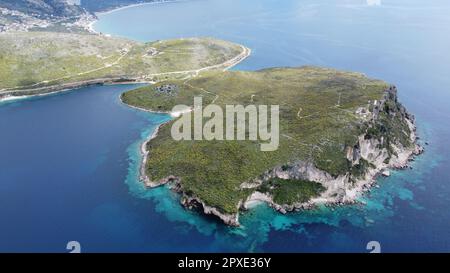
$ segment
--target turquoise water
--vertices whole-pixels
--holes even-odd
[[[380,1],[380,5],[369,5],[367,1],[229,1],[213,0],[209,1],[183,1],[175,3],[148,5],[126,9],[100,16],[95,28],[99,31],[142,41],[197,36],[210,36],[244,44],[252,49],[252,56],[235,68],[239,70],[255,70],[275,66],[318,65],[363,72],[372,77],[381,78],[396,84],[399,88],[401,101],[417,116],[422,141],[432,143],[425,154],[412,164],[413,169],[393,172],[392,177],[379,179],[380,187],[361,199],[366,204],[334,209],[324,207],[315,211],[286,215],[279,215],[263,205],[242,216],[243,228],[223,231],[221,227],[185,212],[171,202],[157,202],[157,209],[173,221],[188,222],[204,234],[217,234],[214,244],[229,250],[298,251],[364,251],[366,241],[379,240],[386,250],[419,251],[441,251],[450,249],[450,215],[444,207],[450,203],[444,192],[449,192],[446,182],[450,182],[444,170],[449,159],[448,149],[443,147],[449,132],[449,91],[447,87],[450,81],[446,75],[450,72],[448,49],[450,45],[450,23],[447,15],[450,10],[450,4],[445,1]],[[145,193],[142,197],[160,193]]]
[[[391,178],[379,178],[379,187],[360,199],[364,204],[334,208],[321,207],[316,210],[282,215],[263,205],[241,215],[242,228],[229,228],[214,219],[183,209],[179,204],[178,196],[164,187],[147,191],[138,180],[141,158],[139,147],[157,125],[167,120],[168,116],[132,110],[119,102],[119,94],[135,86],[94,86],[67,93],[0,104],[0,251],[49,251],[64,252],[67,241],[78,240],[85,252],[184,252],[246,251],[251,252],[366,252],[367,241],[380,241],[382,251],[450,251],[450,190],[448,174],[450,159],[447,141],[450,137],[449,116],[450,58],[447,51],[450,46],[450,4],[446,1],[382,1],[380,6],[369,6],[366,1],[341,1],[197,0],[135,7],[103,15],[94,27],[100,31],[143,41],[192,36],[211,36],[241,43],[253,49],[253,55],[234,69],[253,70],[274,66],[318,65],[358,71],[395,83],[399,89],[401,102],[416,115],[422,144],[427,142],[426,153],[412,163],[412,169],[393,172]]]

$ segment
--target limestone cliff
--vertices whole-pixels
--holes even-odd
[[[346,147],[346,156],[350,164],[349,171],[344,174],[334,177],[326,172],[319,169],[311,162],[300,161],[288,166],[278,167],[265,173],[262,177],[251,182],[242,183],[242,188],[252,188],[257,189],[265,181],[276,178],[313,181],[322,184],[326,189],[319,197],[311,199],[309,202],[290,205],[275,203],[270,195],[256,191],[243,203],[243,208],[247,209],[249,205],[256,201],[266,202],[279,211],[284,213],[298,209],[309,208],[316,203],[336,204],[353,203],[358,196],[369,189],[379,174],[389,175],[388,169],[394,168],[405,168],[412,157],[423,152],[423,148],[416,143],[416,130],[414,116],[408,113],[404,107],[397,101],[397,89],[392,85],[385,93],[381,100],[375,101],[364,110],[358,109],[357,114],[364,113],[367,117],[366,130],[359,136],[356,145]]]

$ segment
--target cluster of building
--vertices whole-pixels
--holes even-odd
[[[54,15],[50,15],[45,18],[36,14],[26,14],[22,12],[5,8],[0,7],[0,32],[15,31],[27,31],[34,28],[47,28],[54,25],[59,25],[67,29],[71,29],[75,28],[79,29],[83,29],[87,31],[92,31],[90,28],[91,23],[95,20],[95,16],[89,13],[85,13],[75,17],[71,18],[64,18],[58,17]]]
[[[165,85],[161,85],[154,87],[155,91],[168,95],[174,95],[178,93],[179,88],[177,85],[173,84],[163,84]]]
[[[0,14],[1,18],[0,23],[0,32],[13,31],[27,31],[32,28],[44,28],[49,26],[50,24],[48,20],[41,19],[34,16],[28,15],[19,11],[11,10],[4,8],[0,8]]]

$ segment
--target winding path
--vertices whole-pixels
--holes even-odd
[[[117,65],[125,56],[127,56],[130,50],[124,50],[124,52],[114,63],[106,64],[102,67],[72,75],[67,76],[57,79],[47,80],[27,86],[19,86],[3,89],[0,90],[0,101],[2,94],[9,94],[15,92],[43,92],[35,95],[42,95],[48,92],[53,92],[62,91],[66,89],[71,89],[87,85],[102,83],[114,83],[120,80],[124,80],[120,82],[137,82],[150,83],[150,81],[143,81],[142,78],[131,78],[125,79],[117,77],[118,78],[100,78],[66,83],[55,85],[49,85],[38,87],[34,87],[44,84],[60,80],[69,79],[76,76],[79,76],[91,73]],[[186,74],[186,80],[189,80],[198,76],[201,72],[216,69],[223,69],[223,71],[228,70],[244,60],[251,54],[251,50],[244,46],[240,45],[242,50],[240,54],[222,63],[205,67],[198,69],[179,71],[175,71],[149,74],[143,77],[148,79],[153,77],[169,75]],[[204,90],[204,92],[214,94],[214,93]],[[219,97],[215,93],[216,99]]]

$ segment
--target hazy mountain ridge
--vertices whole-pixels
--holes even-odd
[[[73,1],[63,0],[16,0],[12,1],[8,0],[0,0],[0,7],[21,12],[22,13],[40,18],[57,17],[75,17],[85,13],[86,12],[83,8],[78,5],[73,4]]]
[[[0,0],[0,32],[9,31],[21,31],[36,30],[72,32],[84,32],[88,29],[89,23],[95,19],[95,12],[107,11],[115,8],[134,4],[152,2],[161,2],[165,0],[17,0],[13,1],[9,0]]]
[[[79,1],[75,0],[20,0],[14,1],[4,0],[0,0],[0,32],[9,31],[18,31],[39,30],[43,29],[56,31],[75,32],[86,31],[88,23],[94,19],[94,15],[78,5]]]

